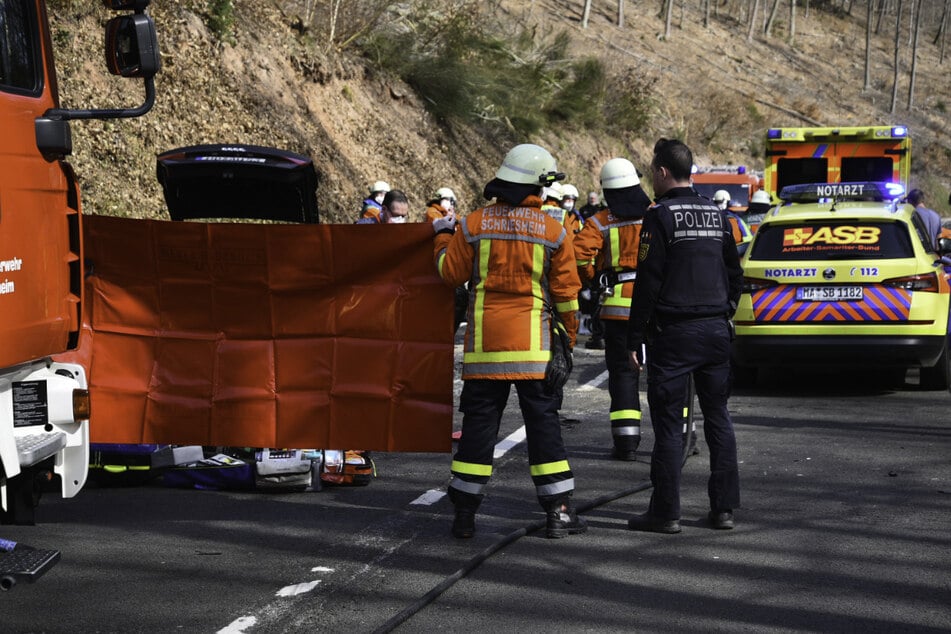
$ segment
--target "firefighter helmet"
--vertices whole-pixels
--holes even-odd
[[[565,184],[561,186],[563,197],[573,198],[573,199],[577,200],[579,196],[579,193],[576,187],[570,184]]]
[[[544,197],[554,199],[558,201],[562,201],[564,196],[563,188],[558,182],[554,182],[545,187]]]
[[[369,190],[371,194],[375,194],[381,192],[386,193],[390,191],[390,187],[388,183],[384,181],[377,181],[369,186]]]
[[[750,202],[755,204],[760,203],[771,204],[771,199],[770,194],[764,190],[760,189],[753,193]]]
[[[716,191],[713,197],[713,201],[719,205],[725,207],[730,201],[730,196],[729,191],[722,189]]]
[[[545,186],[565,176],[558,173],[555,159],[546,149],[534,144],[520,144],[511,149],[505,157],[496,174],[497,179],[512,183]]]
[[[629,160],[622,158],[612,158],[603,165],[600,176],[600,180],[602,189],[622,189],[639,185],[639,176],[633,164]]]
[[[455,196],[453,190],[447,187],[442,187],[437,189],[432,199],[438,200],[447,199],[455,201]]]

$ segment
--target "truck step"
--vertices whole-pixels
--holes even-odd
[[[55,454],[66,446],[66,434],[62,432],[53,432],[24,435],[15,437],[16,444],[19,455],[19,462],[21,467],[31,466]]]
[[[18,545],[11,552],[0,552],[0,590],[10,590],[18,581],[34,582],[60,560],[60,552],[56,550],[33,549],[27,546]]]

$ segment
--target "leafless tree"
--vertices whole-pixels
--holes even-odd
[[[871,52],[872,28],[875,0],[867,0],[866,32],[865,37],[865,56],[864,79],[863,90],[868,91],[871,87]]]
[[[590,15],[592,0],[585,0],[584,5],[581,24],[583,28],[587,29]]]
[[[903,10],[903,0],[898,0],[895,26],[894,47],[894,68],[893,87],[890,113],[893,114],[896,112],[898,93],[898,87],[900,67],[900,46],[901,24],[901,18]]]
[[[754,31],[756,24],[757,16],[759,5],[759,0],[750,0],[751,4],[747,36],[747,41],[752,41]]]
[[[617,23],[618,27],[623,28],[624,26],[624,0],[618,0],[617,17]]]
[[[789,0],[790,4],[789,22],[788,39],[789,43],[793,44],[795,38],[796,18],[796,0]]]
[[[704,11],[703,24],[704,28],[708,28],[710,22],[711,4],[711,0],[703,0],[703,7]]]
[[[941,40],[943,49],[944,35],[947,27],[949,11],[951,7],[951,0],[945,0],[943,7],[941,18],[939,22],[939,26],[932,43],[936,46]]]
[[[917,65],[917,58],[921,17],[923,0],[917,0],[913,6],[913,22],[912,57],[907,104],[907,109],[912,109],[914,102],[914,95]]]
[[[776,18],[780,2],[780,0],[774,0],[768,16],[764,30],[764,33],[767,38],[771,35],[771,31]]]
[[[673,8],[673,4],[674,0],[665,0],[666,7],[665,12],[665,30],[664,39],[669,40],[671,32],[671,27]]]

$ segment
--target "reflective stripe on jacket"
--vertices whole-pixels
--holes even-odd
[[[612,215],[609,209],[605,209],[589,218],[574,239],[574,250],[576,263],[581,279],[585,281],[594,279],[598,273],[607,270],[618,272],[636,270],[642,218],[624,218]],[[602,319],[626,320],[629,315],[634,282],[625,282],[614,286],[614,294],[606,298],[599,314]]]
[[[530,195],[518,207],[502,203],[490,205],[470,213],[461,221],[455,234],[443,233],[435,237],[435,260],[438,272],[447,284],[454,287],[469,281],[470,300],[464,346],[463,379],[497,379],[518,380],[543,378],[550,355],[550,319],[546,307],[551,306],[562,315],[573,346],[577,330],[577,295],[581,287],[574,261],[570,236],[562,225],[541,210],[541,199]]]

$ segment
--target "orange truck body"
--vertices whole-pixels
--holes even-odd
[[[717,190],[724,189],[730,192],[731,200],[736,203],[735,207],[745,209],[749,204],[750,198],[754,192],[762,187],[763,181],[761,176],[749,170],[744,166],[712,166],[714,167],[699,168],[692,174],[691,179],[695,190],[701,195],[711,199]]]
[[[106,57],[114,74],[146,78],[147,100],[138,110],[64,110],[60,107],[45,0],[1,0],[0,5],[0,45],[4,57],[0,69],[0,211],[0,387],[0,523],[33,523],[33,509],[45,483],[58,484],[63,497],[73,497],[85,484],[89,460],[89,399],[85,368],[80,364],[53,360],[55,356],[77,348],[81,329],[84,280],[80,192],[72,168],[64,159],[71,151],[70,119],[135,117],[150,109],[155,87],[151,79],[159,64],[153,25],[141,2],[113,0],[111,9],[135,12],[107,23]]]

